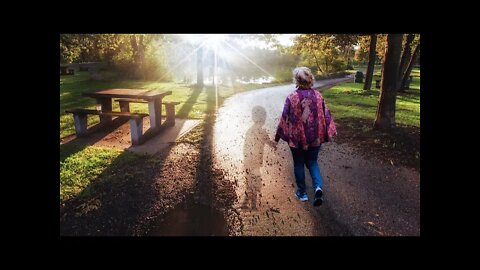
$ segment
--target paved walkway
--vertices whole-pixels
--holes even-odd
[[[273,139],[286,96],[294,89],[293,84],[240,93],[227,99],[219,110],[213,137],[215,166],[227,172],[226,177],[235,184],[239,200],[236,207],[240,214],[244,226],[239,235],[299,235],[303,236],[360,235],[420,235],[420,173],[410,168],[396,167],[363,157],[347,144],[330,143],[323,145],[319,157],[319,162],[324,180],[325,204],[319,207],[313,207],[312,200],[311,180],[306,169],[306,181],[309,188],[309,202],[299,202],[294,195],[295,190],[292,157],[286,142],[280,142],[275,152],[268,142]],[[263,126],[254,125],[252,118],[252,109],[257,106],[263,107],[267,114],[267,120]],[[349,78],[320,81],[315,86],[324,88],[330,85],[353,80]],[[264,131],[270,138],[261,137]]]

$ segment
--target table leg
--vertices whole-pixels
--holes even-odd
[[[112,99],[110,98],[97,98],[97,104],[100,104],[102,113],[103,112],[112,112]],[[103,124],[110,124],[112,121],[112,116],[100,116],[100,122]]]
[[[150,121],[151,128],[154,129],[159,128],[161,125],[161,110],[162,106],[161,99],[157,99],[148,102],[149,113]]]
[[[126,101],[120,101],[119,103],[120,107],[120,111],[123,112],[130,112],[130,110],[129,106],[130,102]]]

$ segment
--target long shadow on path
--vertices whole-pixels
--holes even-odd
[[[201,133],[203,137],[200,144],[198,165],[196,167],[196,173],[193,190],[185,199],[185,200],[166,215],[158,220],[148,235],[164,236],[166,235],[173,236],[224,236],[229,234],[229,229],[224,214],[218,208],[227,208],[233,204],[232,199],[222,200],[218,194],[226,194],[225,189],[232,188],[231,195],[233,192],[233,188],[222,182],[222,176],[213,168],[212,143],[212,134],[216,111],[215,104],[215,90],[207,88],[207,113],[203,124]],[[197,97],[201,93],[196,93]]]

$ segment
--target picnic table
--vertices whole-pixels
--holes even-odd
[[[162,100],[165,96],[172,94],[172,91],[151,90],[145,89],[108,89],[99,91],[82,93],[82,95],[94,98],[97,100],[97,108],[102,112],[112,112],[112,99],[117,98],[136,99],[148,101],[148,108],[150,120],[150,125],[152,129],[156,129],[160,127],[161,124]],[[112,116],[107,115],[101,116],[100,120],[102,124],[107,124],[112,121]]]
[[[74,123],[77,136],[84,136],[87,132],[87,115],[99,115],[100,119],[100,126],[110,126],[113,122],[113,116],[130,120],[130,125],[132,144],[136,145],[141,144],[148,138],[160,132],[165,127],[175,126],[175,113],[174,106],[179,104],[179,102],[161,102],[164,97],[172,94],[172,91],[151,90],[143,89],[107,89],[94,92],[85,92],[81,94],[88,97],[95,98],[97,102],[97,106],[96,110],[85,109],[79,108],[67,110],[66,113],[72,113],[74,117]],[[131,113],[129,107],[129,103],[148,103],[148,114],[142,113]],[[143,133],[143,117],[150,116],[150,129],[145,133]],[[114,97],[119,102],[121,111],[117,112],[112,111],[112,105]],[[162,105],[166,106],[166,119],[163,125],[161,124],[162,116]]]

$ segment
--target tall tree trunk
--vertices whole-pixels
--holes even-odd
[[[343,48],[343,56],[345,63],[346,61],[346,66],[350,65],[349,64],[349,50],[348,45],[344,45]]]
[[[369,59],[367,71],[366,78],[363,90],[370,90],[372,82],[375,64],[376,53],[376,49],[377,35],[372,33],[371,37],[369,51]]]
[[[351,52],[350,48],[347,52],[347,66],[351,65],[350,62],[351,62],[350,59]]]
[[[387,46],[383,68],[383,74],[381,82],[381,87],[379,101],[375,120],[374,124],[374,128],[379,129],[390,129],[396,127],[395,118],[396,92],[396,87],[402,47],[402,34],[388,34],[387,39]]]
[[[317,58],[314,52],[313,55],[315,59],[316,65],[320,72],[323,73],[323,70],[321,68]]]
[[[139,44],[137,43],[137,39],[135,35],[131,35],[130,38],[131,45],[132,49],[133,67],[133,68],[131,71],[133,74],[129,75],[131,76],[135,77],[133,78],[138,79],[140,65],[139,54]]]
[[[418,44],[415,49],[413,54],[412,55],[407,68],[403,76],[401,84],[400,89],[404,90],[406,87],[406,85],[412,70],[418,54],[420,46],[420,44]]]
[[[144,36],[142,35],[140,35],[138,45],[137,67],[138,77],[143,79],[144,81],[146,78],[146,73],[144,69],[144,61],[145,57],[144,52],[145,51]]]
[[[197,52],[197,86],[199,87],[203,87],[204,83],[203,72],[203,48],[199,48]]]
[[[132,57],[135,63],[137,62],[138,54],[138,46],[137,41],[135,35],[131,35],[130,38],[131,45],[132,49]]]
[[[138,59],[140,64],[142,64],[144,60],[145,57],[144,56],[145,46],[144,41],[144,37],[142,34],[139,39],[138,54]]]
[[[407,37],[405,47],[401,58],[399,70],[399,75],[397,83],[397,90],[400,91],[404,91],[401,87],[402,81],[402,79],[407,68],[409,59],[411,58],[411,43],[413,42],[414,38],[414,34],[408,34]]]

